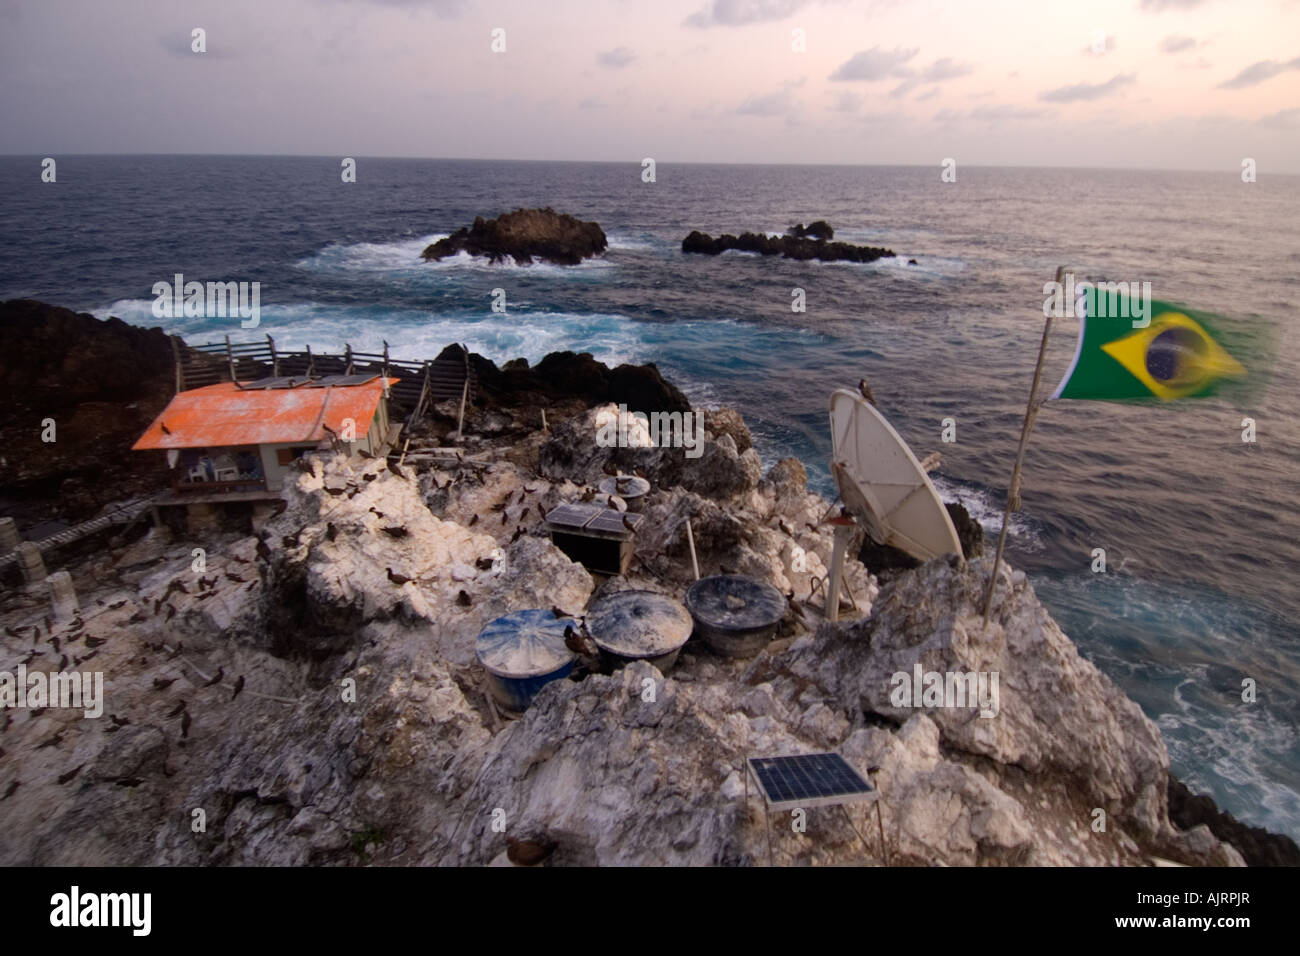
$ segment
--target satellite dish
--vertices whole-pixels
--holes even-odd
[[[957,532],[932,482],[905,442],[882,415],[858,393],[838,388],[830,398],[830,421],[833,446],[831,469],[846,507],[865,527],[869,536],[878,543],[890,545],[924,562],[945,554],[963,554]]]

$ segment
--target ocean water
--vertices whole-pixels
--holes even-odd
[[[868,378],[883,411],[919,454],[943,453],[937,484],[996,534],[1043,322],[1043,285],[1062,263],[1091,278],[1151,281],[1157,297],[1272,325],[1278,352],[1269,385],[1250,408],[1215,400],[1164,407],[1061,402],[1044,407],[1026,461],[1022,511],[1012,521],[1008,553],[1077,644],[1161,725],[1177,775],[1247,822],[1300,837],[1300,515],[1300,364],[1294,359],[1300,282],[1300,177],[1267,177],[1245,185],[1235,173],[959,168],[957,183],[941,183],[938,167],[658,166],[656,183],[642,183],[640,165],[360,159],[356,184],[341,183],[338,158],[60,157],[57,184],[41,183],[39,157],[0,157],[0,298],[27,296],[182,334],[192,342],[270,334],[284,347],[376,349],[386,339],[395,357],[422,358],[457,340],[499,362],[564,349],[586,350],[607,363],[654,361],[697,402],[735,405],[745,414],[766,463],[791,454],[803,459],[815,488],[829,493],[827,403],[830,390]],[[425,245],[480,216],[541,204],[601,222],[611,241],[606,257],[574,267],[491,265],[461,257],[433,265],[417,258]],[[801,263],[730,253],[717,258],[682,255],[679,245],[687,231],[770,231],[819,218],[830,220],[839,239],[888,246],[899,256],[869,264]],[[178,272],[188,279],[261,282],[261,326],[249,333],[234,319],[153,319],[151,286]],[[1044,378],[1050,388],[1067,366],[1078,327],[1069,319],[1055,323]],[[1244,416],[1257,420],[1258,442],[1240,441]],[[506,290],[508,315],[489,310],[496,288]],[[1105,548],[1108,572],[1092,573],[1092,551]],[[805,289],[806,313],[791,312],[793,288]],[[943,419],[955,419],[957,442],[941,442]],[[1243,680],[1255,681],[1256,701],[1242,701]]]

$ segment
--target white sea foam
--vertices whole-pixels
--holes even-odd
[[[449,234],[439,233],[421,237],[378,243],[333,244],[294,264],[304,271],[333,274],[354,274],[369,279],[385,274],[403,278],[418,277],[436,277],[451,272],[474,270],[484,271],[521,270],[541,276],[554,277],[614,268],[615,263],[599,258],[587,259],[575,266],[564,266],[535,261],[532,265],[520,265],[510,256],[497,263],[462,252],[438,261],[426,261],[421,258],[424,248]]]

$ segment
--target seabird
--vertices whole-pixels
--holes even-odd
[[[859,379],[858,388],[863,398],[867,400],[872,406],[876,406],[876,401],[872,392],[865,379]]]

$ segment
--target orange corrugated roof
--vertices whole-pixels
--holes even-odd
[[[383,393],[382,378],[361,385],[275,389],[240,390],[234,383],[222,383],[178,393],[132,448],[136,450],[209,447],[319,441],[329,437],[322,423],[341,434],[344,420],[352,418],[358,439],[366,434]],[[389,377],[390,386],[399,379]]]

